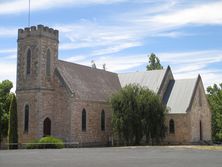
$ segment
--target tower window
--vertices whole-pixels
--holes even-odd
[[[199,87],[199,106],[201,107],[202,106],[202,102],[201,89]]]
[[[24,132],[27,133],[28,133],[29,125],[29,105],[27,105],[25,106],[25,110],[24,123]]]
[[[101,130],[104,131],[105,131],[105,114],[104,110],[102,110],[101,115]]]
[[[169,132],[172,134],[176,133],[175,132],[175,127],[174,120],[172,118],[169,123]]]
[[[26,61],[26,74],[29,75],[31,71],[31,52],[30,47],[27,52]]]
[[[47,51],[46,62],[46,75],[49,76],[50,76],[50,75],[51,69],[50,71],[51,67],[51,56],[49,48]]]
[[[86,131],[86,111],[87,110],[83,109],[82,114],[82,131]]]
[[[43,125],[43,135],[46,136],[50,136],[51,134],[51,121],[48,117],[44,120]]]

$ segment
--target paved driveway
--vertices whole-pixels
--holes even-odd
[[[6,150],[0,150],[0,167],[138,167],[203,167],[222,167],[222,151],[204,151],[178,147],[174,148],[164,147],[133,147],[129,148],[79,148],[71,149],[49,150],[16,150],[12,151]]]

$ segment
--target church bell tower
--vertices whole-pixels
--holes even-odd
[[[46,99],[53,99],[53,94],[54,72],[58,58],[58,45],[59,41],[58,39],[59,35],[58,31],[51,28],[46,27],[42,25],[38,25],[23,29],[18,29],[18,39],[17,44],[18,48],[17,55],[17,77],[16,90],[17,100],[18,118],[18,122],[19,142],[27,142],[32,140],[43,136],[43,122],[46,117],[51,120],[51,113],[53,110],[53,104],[48,103]],[[47,93],[47,96],[43,95]]]

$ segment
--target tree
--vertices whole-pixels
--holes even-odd
[[[213,140],[220,141],[222,141],[222,83],[218,85],[214,84],[213,86],[209,86],[207,89],[208,96],[208,100],[211,107],[212,113],[212,134]]]
[[[146,143],[150,143],[150,140],[152,144],[157,143],[159,143],[165,136],[166,127],[164,123],[165,121],[166,106],[164,105],[163,104],[159,96],[157,95],[153,92],[148,89],[143,89],[145,88],[141,89],[140,96],[138,97],[139,109],[142,115],[142,120],[143,132],[146,138]]]
[[[9,112],[10,102],[11,96],[10,91],[13,86],[12,82],[8,80],[3,80],[5,81],[0,82],[0,140],[1,142],[2,138],[7,136],[8,130],[8,126]]]
[[[148,72],[149,71],[152,70],[156,70],[163,69],[163,67],[160,63],[160,61],[158,57],[153,53],[152,52],[150,56],[148,56],[149,58],[149,63],[146,67]]]
[[[10,102],[9,117],[9,130],[8,132],[9,144],[18,143],[18,139],[17,126],[17,107],[16,98],[15,94],[12,94],[11,103]],[[17,149],[17,145],[9,145],[9,149]]]
[[[153,92],[148,89],[141,87],[137,85],[127,85],[122,89],[111,97],[111,104],[113,109],[112,118],[112,124],[114,135],[118,137],[119,142],[126,145],[139,145],[144,135],[146,138],[146,142],[149,143],[151,139],[153,144],[158,142],[164,137],[165,131],[164,119],[165,115],[165,107],[162,103],[159,97]]]

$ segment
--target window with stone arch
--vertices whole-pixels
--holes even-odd
[[[198,100],[200,108],[202,105],[202,99],[201,88],[199,88],[199,99]]]
[[[105,131],[105,112],[106,111],[102,110],[101,115],[101,130],[104,131]]]
[[[50,136],[51,134],[51,122],[50,118],[47,117],[43,122],[43,136],[45,137],[46,136]]]
[[[169,122],[169,132],[170,134],[174,134],[175,132],[175,124],[173,119],[172,118]]]
[[[50,76],[51,70],[51,56],[50,49],[47,50],[46,61],[46,75],[49,76]]]
[[[86,129],[86,110],[84,108],[82,111],[82,131],[84,131],[85,133]]]
[[[24,132],[27,133],[28,133],[29,127],[29,105],[27,105],[25,106],[24,117]]]
[[[27,51],[26,60],[26,73],[28,76],[31,72],[31,50],[30,47]]]

